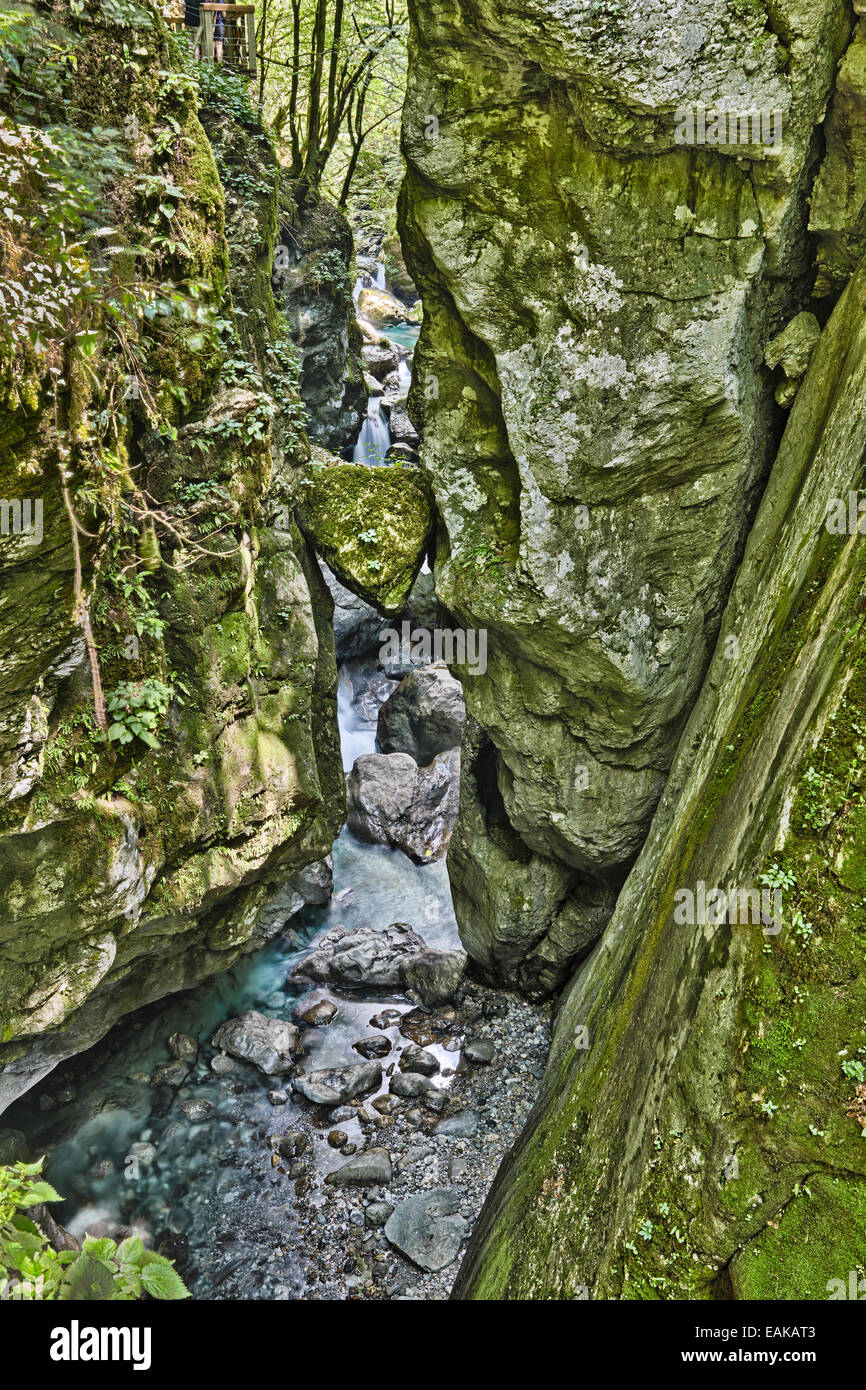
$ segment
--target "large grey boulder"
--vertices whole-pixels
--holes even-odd
[[[404,753],[363,755],[357,759],[347,781],[348,826],[359,838],[400,849],[417,863],[435,862],[446,854],[458,810],[460,754],[455,749],[438,755],[429,766],[420,768],[410,756]]]
[[[395,1208],[385,1225],[385,1234],[389,1242],[414,1263],[424,1270],[437,1271],[454,1261],[467,1230],[467,1222],[459,1212],[460,1200],[458,1192],[453,1188],[436,1190],[410,1198]]]
[[[402,983],[402,968],[405,961],[424,949],[424,942],[408,924],[399,922],[382,927],[366,925],[351,929],[339,926],[330,929],[317,944],[312,954],[295,967],[292,978],[304,978],[318,982],[354,987],[397,989]]]
[[[431,1007],[452,1001],[459,988],[466,969],[468,958],[463,950],[444,952],[427,949],[405,961],[402,968],[402,976],[405,987],[411,990],[425,1007]]]
[[[382,1069],[380,1063],[371,1061],[355,1065],[314,1070],[305,1076],[296,1076],[293,1080],[293,1089],[315,1104],[327,1106],[344,1105],[353,1098],[376,1088],[381,1083]]]
[[[465,710],[462,685],[450,673],[443,663],[415,669],[404,678],[382,706],[378,714],[377,741],[383,753],[401,752],[410,754],[419,764],[427,764],[439,753],[460,746]]]
[[[224,1023],[210,1039],[214,1047],[255,1065],[266,1075],[285,1075],[292,1071],[297,1057],[301,1054],[298,1029],[289,1022],[268,1017],[256,1011],[249,1011]]]

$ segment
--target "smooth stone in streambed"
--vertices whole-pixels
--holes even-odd
[[[384,1035],[375,1035],[369,1038],[360,1040],[352,1045],[354,1050],[367,1059],[383,1058],[389,1054],[392,1049],[392,1042]]]
[[[331,1147],[340,1149],[348,1143],[348,1135],[343,1131],[335,1129],[330,1132],[327,1137],[327,1142]]]
[[[469,1061],[479,1065],[488,1065],[494,1060],[495,1050],[493,1042],[488,1039],[473,1039],[467,1043],[464,1049],[464,1055]]]
[[[356,1065],[339,1068],[328,1068],[316,1070],[307,1075],[294,1078],[292,1088],[313,1103],[328,1106],[341,1105],[357,1096],[376,1088],[381,1083],[382,1069],[378,1062],[367,1062]]]
[[[392,1181],[392,1168],[390,1156],[387,1150],[382,1148],[370,1148],[353,1158],[340,1169],[329,1174],[325,1179],[326,1185],[337,1186],[387,1186]]]
[[[411,1043],[403,1051],[398,1062],[399,1069],[405,1073],[417,1073],[428,1077],[436,1074],[440,1069],[440,1065],[434,1054]]]
[[[283,1020],[270,1018],[256,1011],[249,1011],[221,1025],[211,1040],[213,1047],[256,1065],[265,1075],[286,1075],[292,1070],[300,1051],[298,1030],[294,1025]]]
[[[279,1138],[277,1145],[278,1151],[282,1157],[292,1159],[297,1158],[308,1149],[308,1140],[303,1131],[293,1130],[287,1132]]]
[[[211,1059],[210,1068],[213,1073],[218,1076],[223,1076],[228,1075],[238,1070],[238,1063],[236,1059],[225,1054],[219,1053]]]
[[[314,1028],[327,1025],[335,1019],[339,1012],[338,1006],[332,1000],[322,999],[309,1004],[300,1005],[296,1012],[297,1019],[308,1027]]]
[[[288,1095],[286,1091],[280,1090],[272,1090],[267,1093],[268,1102],[273,1106],[278,1107],[287,1104],[288,1100]]]
[[[189,1120],[193,1123],[199,1123],[212,1119],[216,1113],[215,1108],[209,1101],[202,1099],[191,1099],[182,1103],[181,1108]]]
[[[471,1138],[477,1133],[479,1126],[479,1120],[476,1112],[469,1110],[463,1110],[439,1122],[436,1128],[437,1135],[444,1135],[456,1138]]]
[[[397,1112],[402,1108],[400,1100],[397,1096],[390,1094],[387,1094],[376,1097],[371,1103],[373,1108],[382,1115],[391,1115]]]
[[[443,1188],[411,1197],[398,1206],[385,1223],[385,1234],[390,1244],[422,1269],[433,1272],[443,1269],[455,1259],[467,1230],[467,1222],[459,1212],[460,1196],[456,1190]]]
[[[418,864],[435,862],[445,856],[456,819],[459,801],[460,755],[458,748],[437,755],[428,766],[419,767],[410,755],[401,753],[384,754],[376,753],[359,755],[347,779],[347,825],[360,839],[400,849]]]
[[[189,1036],[189,1033],[172,1033],[168,1041],[168,1049],[178,1062],[195,1062],[200,1050],[195,1038]]]
[[[426,1076],[420,1074],[397,1072],[390,1078],[389,1089],[392,1094],[402,1098],[414,1098],[434,1089],[434,1083]]]
[[[155,1088],[161,1085],[165,1085],[179,1087],[189,1075],[190,1069],[187,1063],[178,1060],[156,1067],[151,1079],[151,1085]]]
[[[368,1226],[375,1229],[382,1227],[387,1221],[394,1210],[393,1205],[383,1201],[379,1202],[371,1202],[366,1209],[365,1215]]]
[[[368,1022],[368,1026],[381,1030],[395,1026],[399,1024],[402,1017],[401,1011],[397,1009],[384,1009],[372,1017]]]

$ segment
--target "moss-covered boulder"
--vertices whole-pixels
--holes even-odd
[[[299,524],[333,572],[353,592],[387,616],[396,616],[402,611],[427,552],[434,527],[434,509],[429,485],[421,469],[411,466],[382,467],[343,463],[315,447],[311,461],[304,469],[298,512]]]

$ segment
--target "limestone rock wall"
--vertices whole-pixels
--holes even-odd
[[[843,0],[730,5],[724,0],[631,6],[413,0],[401,234],[410,270],[424,296],[424,318],[410,408],[425,437],[423,457],[442,520],[436,571],[438,596],[464,625],[488,630],[488,671],[465,679],[467,707],[486,738],[464,760],[462,808],[449,863],[457,910],[468,948],[492,974],[538,992],[555,986],[594,934],[646,834],[717,635],[722,610],[783,424],[763,360],[766,345],[803,305],[811,290],[808,206],[837,59],[849,40],[852,16]],[[682,108],[778,111],[781,143],[724,147],[677,143]],[[502,825],[494,853],[485,823]]]
[[[154,9],[147,8],[149,63],[129,60],[130,30],[90,5],[80,19],[74,106],[83,125],[120,127],[129,114],[127,170],[111,192],[131,240],[156,204],[136,201],[141,188],[173,199],[172,241],[159,272],[199,282],[202,312],[145,321],[138,360],[144,364],[140,389],[120,415],[109,463],[94,423],[123,389],[113,334],[102,330],[88,373],[69,373],[57,410],[44,382],[28,400],[5,393],[0,411],[0,493],[42,500],[45,536],[37,546],[14,533],[0,538],[0,789],[0,1109],[65,1057],[92,1044],[124,1013],[221,970],[277,932],[303,898],[303,881],[292,876],[327,855],[345,814],[345,791],[339,751],[331,597],[293,517],[297,467],[310,457],[290,370],[292,346],[273,302],[270,279],[278,226],[277,163],[253,110],[202,112],[215,137],[222,184],[176,49]],[[140,739],[106,745],[95,726],[91,673],[73,593],[73,546],[58,460],[69,414],[77,426],[64,474],[81,523],[82,572],[106,696],[126,686],[133,702],[155,682],[172,692],[153,748]],[[144,490],[158,521],[139,536],[131,501]]]

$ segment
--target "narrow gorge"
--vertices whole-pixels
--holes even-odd
[[[847,0],[367,0],[274,0],[254,6],[119,0],[37,0],[0,18],[0,1301],[574,1301],[722,1305],[858,1298],[866,1285],[866,714],[863,466],[866,455],[866,8]]]

